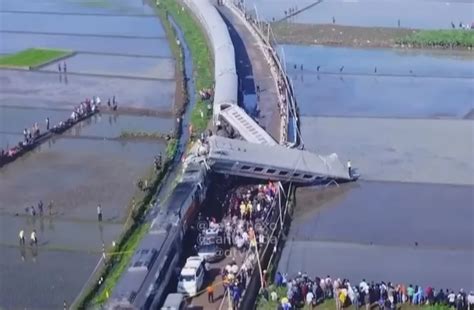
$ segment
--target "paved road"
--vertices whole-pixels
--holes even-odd
[[[252,35],[239,18],[234,15],[228,8],[224,6],[217,7],[228,26],[230,35],[235,49],[237,70],[241,84],[239,96],[239,102],[250,103],[256,96],[256,85],[260,86],[260,97],[258,101],[260,112],[258,119],[261,126],[278,142],[280,138],[280,117],[277,105],[278,99],[278,91],[272,76],[270,67],[265,58],[256,39]]]

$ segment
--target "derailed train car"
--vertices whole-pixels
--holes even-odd
[[[156,309],[164,300],[166,287],[175,274],[182,252],[182,241],[190,225],[195,219],[200,207],[206,196],[207,188],[206,167],[202,164],[197,162],[188,164],[181,180],[161,207],[159,212],[153,220],[148,233],[142,240],[127,269],[122,275],[113,292],[107,304],[105,309]]]
[[[186,4],[199,21],[199,23],[203,26],[213,52],[214,60],[214,71],[215,80],[213,110],[213,119],[216,124],[221,108],[230,105],[238,105],[238,79],[235,60],[235,52],[233,44],[226,25],[219,13],[212,3],[208,0],[185,0]]]

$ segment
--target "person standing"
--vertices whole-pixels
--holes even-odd
[[[30,243],[31,245],[35,245],[36,246],[38,241],[37,237],[36,232],[37,231],[33,230],[30,236]]]
[[[349,172],[349,177],[352,178],[352,171],[351,162],[352,161],[348,160],[347,164],[348,174]]]
[[[20,245],[24,245],[25,243],[24,231],[22,230],[20,230],[19,235],[19,239]]]
[[[64,73],[67,73],[67,66],[65,60],[63,63],[63,67]]]
[[[40,199],[40,202],[38,204],[39,215],[42,216],[43,216],[43,203]]]
[[[50,128],[50,120],[48,116],[46,119],[46,130],[49,130]]]
[[[58,62],[58,72],[61,73],[62,71],[61,64],[62,63]]]
[[[208,301],[210,303],[214,303],[214,289],[212,285],[212,283],[207,287]]]
[[[101,222],[102,220],[102,209],[100,203],[97,207],[97,209],[98,221]]]

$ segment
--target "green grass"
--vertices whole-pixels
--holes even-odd
[[[403,304],[397,309],[408,310],[447,310],[451,309],[447,306],[438,305],[434,306],[418,306],[407,304]],[[273,310],[277,309],[278,303],[279,302],[267,301],[263,297],[259,296],[257,300],[257,310]],[[315,309],[320,310],[332,310],[336,309],[335,301],[333,299],[325,301],[323,304],[317,306]],[[269,292],[276,291],[278,296],[278,299],[281,300],[281,298],[285,297],[287,292],[286,288],[280,287],[276,288],[272,285],[269,290]],[[355,307],[351,306],[342,309],[352,310],[356,309]],[[300,309],[312,309],[308,306]],[[365,307],[361,307],[360,309],[365,309]]]
[[[441,47],[448,48],[455,47],[472,48],[474,45],[474,31],[470,30],[453,29],[451,30],[424,30],[418,31],[404,38],[399,39],[397,42],[399,44],[408,44],[412,45],[416,47]]]
[[[212,108],[208,110],[208,106],[207,102],[202,102],[204,101],[199,100],[196,104],[191,113],[191,119],[190,121],[193,126],[193,132],[197,133],[201,133],[202,132],[206,129],[210,119],[212,116]],[[202,115],[201,113],[202,110]]]
[[[77,305],[73,308],[86,309],[101,305],[107,301],[107,295],[111,294],[121,275],[128,265],[133,254],[140,241],[148,230],[149,224],[143,222],[143,215],[153,201],[156,192],[167,172],[171,164],[172,158],[167,158],[162,168],[158,173],[151,169],[149,181],[151,188],[146,192],[142,192],[140,197],[136,197],[137,201],[130,211],[130,215],[126,222],[124,232],[119,239],[116,249],[107,249],[112,255],[108,256],[108,262],[107,266],[103,266],[94,274],[94,279],[84,293],[80,296]],[[169,149],[176,149],[177,144],[173,138],[167,146],[167,154]],[[106,280],[99,286],[98,281],[102,277]]]
[[[127,267],[140,241],[145,234],[148,230],[150,224],[145,224],[138,227],[130,236],[126,242],[124,242],[122,246],[112,252],[107,258],[116,262],[113,268],[110,272],[105,279],[105,282],[101,286],[100,294],[97,295],[92,301],[92,305],[98,304],[102,304],[107,301],[109,295],[112,291],[119,279],[122,274]]]
[[[126,139],[131,139],[135,138],[140,139],[140,138],[149,139],[163,139],[167,138],[168,134],[158,132],[154,132],[134,131],[125,131],[125,130],[120,133],[119,138]]]
[[[181,2],[174,0],[160,0],[159,9],[169,13],[174,19],[182,30],[187,44],[191,52],[193,62],[194,72],[196,98],[199,98],[199,90],[212,87],[214,81],[213,74],[213,63],[210,50],[207,44],[207,39],[201,28],[190,11]],[[206,128],[212,115],[208,110],[206,102],[198,101],[192,111],[191,122],[194,133],[200,133]],[[200,109],[204,110],[204,118],[201,117]],[[181,7],[185,7],[184,11]]]
[[[174,138],[173,138],[168,141],[166,149],[166,155],[167,159],[171,160],[176,154],[178,147],[178,139]]]
[[[7,67],[26,67],[33,68],[49,62],[63,57],[71,54],[73,51],[64,50],[50,49],[30,48],[17,53],[0,57],[0,66]]]

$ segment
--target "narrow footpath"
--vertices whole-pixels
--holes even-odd
[[[224,20],[228,26],[230,35],[234,45],[235,50],[237,70],[240,82],[239,97],[243,99],[244,104],[252,99],[253,94],[256,98],[257,90],[257,85],[260,89],[260,95],[257,101],[260,112],[257,118],[260,124],[276,141],[280,141],[280,118],[278,106],[278,90],[271,74],[271,68],[266,59],[260,47],[258,42],[241,20],[236,16],[225,6],[217,6],[217,8],[222,15]]]

